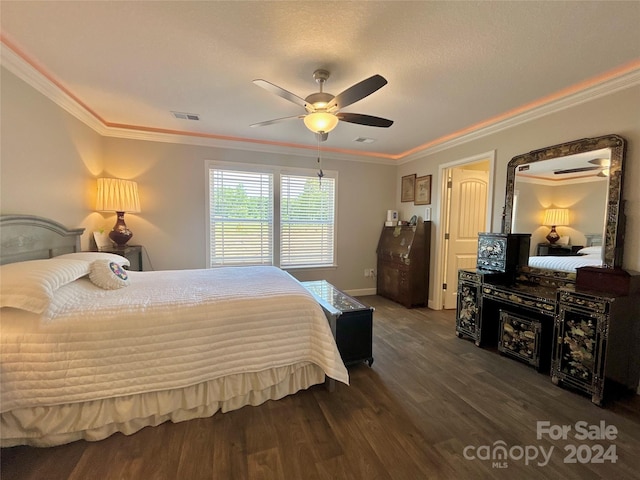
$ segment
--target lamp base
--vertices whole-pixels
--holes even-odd
[[[112,230],[109,234],[109,238],[115,243],[119,246],[123,246],[132,238],[133,234],[128,228],[124,220],[124,212],[117,212],[117,220]]]
[[[558,241],[560,237],[558,233],[556,231],[556,226],[552,226],[550,231],[546,237],[546,238],[550,244],[554,244]]]

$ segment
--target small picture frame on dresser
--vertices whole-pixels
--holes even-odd
[[[106,231],[102,230],[103,231],[94,231],[93,234],[94,240],[96,244],[97,251],[101,251],[106,248],[108,249],[112,248],[113,244],[108,235]]]

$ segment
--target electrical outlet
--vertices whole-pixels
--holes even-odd
[[[375,269],[373,268],[369,268],[371,269],[368,269],[366,274],[365,275],[365,276],[370,277],[375,277]]]
[[[370,275],[370,269],[365,269],[364,272],[364,277],[369,277]]]

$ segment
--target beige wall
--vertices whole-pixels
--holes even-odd
[[[134,241],[145,244],[155,269],[206,268],[206,187],[205,166],[208,161],[236,162],[287,166],[316,169],[316,158],[251,152],[247,151],[109,138],[104,140],[104,152],[107,174],[119,177],[135,178],[138,182],[143,212],[137,216],[127,215],[127,223],[135,234]],[[340,288],[351,290],[375,289],[375,278],[364,278],[364,269],[376,267],[375,251],[387,209],[392,208],[395,200],[395,166],[323,159],[323,169],[338,171],[337,256],[338,268],[328,269],[294,270],[290,272],[302,280],[327,279]]]
[[[608,185],[607,179],[600,181],[551,186],[527,182],[518,182],[517,187],[518,194],[517,221],[513,226],[512,232],[531,233],[531,254],[535,256],[538,243],[547,243],[546,236],[551,229],[547,226],[543,226],[544,210],[549,207],[570,208],[569,226],[557,226],[557,233],[562,236],[569,236],[571,245],[586,246],[586,234],[602,233],[604,229],[606,204]]]
[[[402,176],[415,173],[419,176],[433,174],[432,211],[434,242],[439,234],[440,194],[441,180],[438,176],[438,166],[496,150],[496,166],[494,186],[493,219],[493,231],[500,231],[501,214],[504,203],[507,164],[514,156],[545,147],[573,140],[610,134],[618,134],[627,140],[627,155],[624,180],[625,188],[626,235],[624,245],[623,267],[640,271],[640,188],[640,140],[640,86],[635,86],[513,127],[424,157],[398,166],[396,182],[398,189],[396,195],[396,206],[404,219],[414,214],[423,215],[424,207],[400,202],[399,184]],[[432,248],[430,299],[434,298],[434,292],[439,280],[434,275],[436,252]]]
[[[5,214],[31,214],[50,218],[70,228],[83,227],[88,229],[82,239],[83,248],[89,248],[89,234],[103,218],[100,214],[93,212],[90,206],[94,202],[95,179],[102,171],[102,137],[2,67],[0,71],[0,126],[0,213]]]

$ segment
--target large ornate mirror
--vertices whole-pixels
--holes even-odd
[[[583,139],[545,148],[514,157],[508,165],[503,233],[532,233],[529,266],[566,272],[585,265],[595,265],[613,268],[622,265],[622,243],[624,224],[622,198],[623,170],[626,141],[615,134],[600,137]]]

